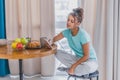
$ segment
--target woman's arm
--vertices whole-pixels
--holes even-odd
[[[63,32],[60,33],[53,38],[53,43],[57,41],[62,39],[63,38],[64,38],[63,34],[61,33]]]
[[[83,50],[84,56],[74,63],[71,67],[68,72],[69,74],[73,74],[76,67],[83,62],[85,62],[89,57],[89,43],[87,43],[82,46]]]

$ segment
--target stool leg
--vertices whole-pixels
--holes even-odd
[[[68,76],[67,80],[69,80],[71,76]]]
[[[76,80],[76,76],[75,79]]]
[[[97,76],[97,80],[99,80],[99,76]]]
[[[92,80],[92,78],[89,79]]]

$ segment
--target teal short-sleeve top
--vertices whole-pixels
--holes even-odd
[[[90,51],[89,58],[92,59],[96,59],[97,61],[96,53],[91,43],[90,37],[88,33],[82,28],[81,29],[80,27],[78,32],[74,37],[72,34],[70,29],[66,29],[63,31],[62,32],[63,36],[66,38],[71,49],[73,50],[77,57],[83,57],[84,53],[83,55],[83,50],[82,45],[86,44],[87,43],[91,44],[90,45],[90,49],[89,47]]]

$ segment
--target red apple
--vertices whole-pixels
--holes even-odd
[[[24,47],[22,43],[17,43],[16,49],[17,48],[18,50],[22,50]]]

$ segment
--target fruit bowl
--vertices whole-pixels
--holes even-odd
[[[24,38],[17,38],[14,40],[13,41],[11,45],[12,49],[18,51],[25,50],[25,48],[28,42],[29,42],[28,39]]]
[[[18,43],[14,43],[13,41],[13,46],[15,44],[16,46],[16,48],[13,48],[13,50],[18,51],[25,50],[25,45],[24,45],[20,42]]]

